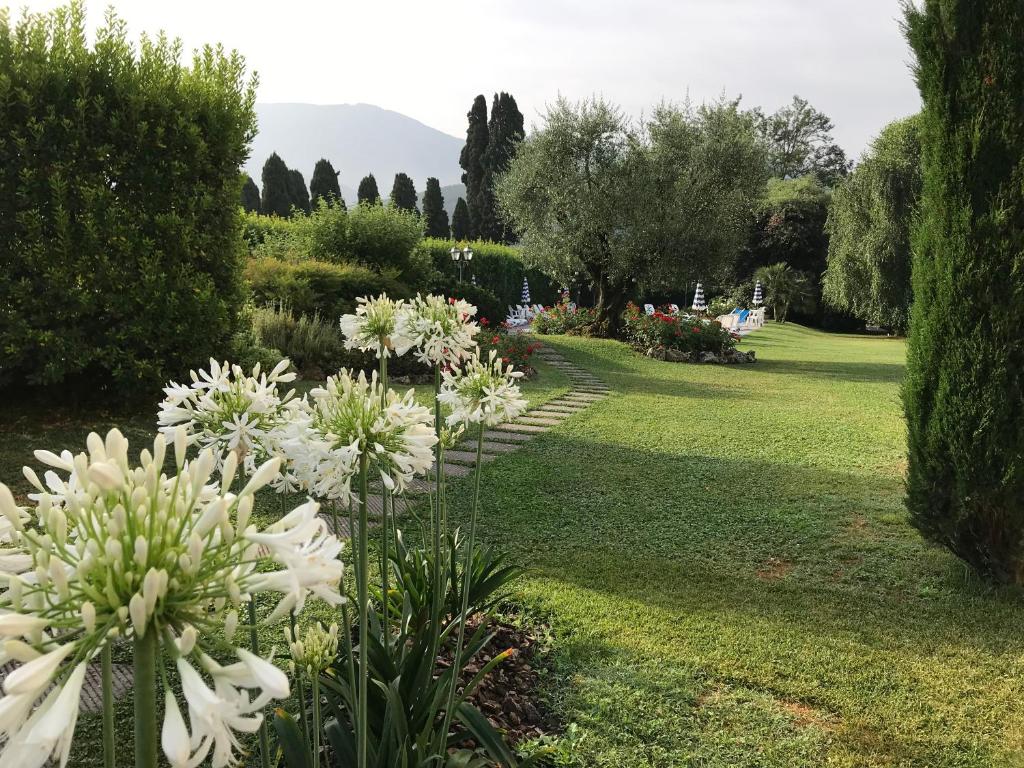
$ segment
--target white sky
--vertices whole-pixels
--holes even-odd
[[[912,58],[898,27],[898,0],[466,0],[274,0],[115,0],[113,4],[133,34],[162,29],[183,40],[187,50],[209,41],[240,50],[260,76],[259,102],[368,103],[398,111],[453,135],[464,136],[465,115],[475,94],[506,90],[515,96],[529,126],[559,93],[575,100],[598,92],[635,115],[661,100],[708,100],[724,92],[772,112],[798,92],[836,122],[835,137],[853,158],[888,121],[917,111],[919,100],[908,64]],[[45,10],[59,4],[56,0],[0,0],[15,9]],[[90,28],[98,25],[109,0],[87,0]]]

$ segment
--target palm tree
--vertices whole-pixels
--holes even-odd
[[[791,308],[811,310],[814,304],[814,293],[812,281],[807,273],[793,269],[784,261],[758,269],[755,275],[755,280],[760,280],[766,294],[765,303],[772,308],[773,319],[783,324]]]

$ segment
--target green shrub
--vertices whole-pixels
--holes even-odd
[[[278,304],[255,309],[250,316],[252,337],[259,347],[278,350],[282,357],[287,357],[304,378],[322,378],[324,374],[332,372],[343,366],[351,363],[350,356],[344,346],[344,337],[337,322],[328,322],[318,314],[297,316],[289,307]]]
[[[478,241],[468,243],[474,254],[471,262],[463,266],[463,278],[467,282],[475,275],[477,284],[495,294],[502,309],[501,314],[502,318],[506,315],[508,305],[520,305],[523,279],[527,277],[531,295],[531,304],[539,303],[545,305],[555,303],[559,297],[558,286],[538,270],[527,268],[522,261],[516,248],[499,244]],[[424,238],[418,248],[429,254],[434,267],[441,276],[439,285],[455,284],[459,275],[458,264],[452,260],[450,253],[452,247],[464,247],[466,243],[434,238]]]
[[[908,37],[917,56],[917,77],[923,101],[920,129],[923,189],[913,233],[913,294],[904,399],[908,428],[907,502],[913,523],[926,537],[947,547],[984,575],[1003,582],[1024,582],[1024,301],[1024,67],[1024,50],[1020,36],[1024,23],[1024,6],[1018,1],[928,0],[919,11],[908,4]]]
[[[658,310],[650,316],[631,302],[624,313],[623,333],[627,342],[639,351],[645,351],[651,348],[660,349],[672,349],[692,353],[711,352],[717,355],[735,347],[738,337],[726,330],[716,321],[707,322],[701,318],[667,314]]]
[[[527,371],[532,367],[530,363],[533,353],[542,346],[525,333],[510,333],[500,326],[492,329],[484,326],[479,334],[478,339],[482,355],[486,358],[492,349],[496,351],[499,358],[505,363],[514,365],[517,370]]]
[[[0,11],[0,299],[0,384],[50,385],[143,392],[218,353],[230,339],[241,294],[240,168],[255,129],[254,91],[240,56],[206,48],[188,68],[180,64],[178,47],[164,37],[152,37],[135,46],[128,43],[123,23],[111,16],[92,50],[87,45],[84,6],[76,3],[47,15],[26,15],[13,25],[6,11]]]
[[[296,226],[291,219],[281,218],[276,216],[262,215],[249,211],[242,214],[242,237],[250,251],[255,249],[266,241],[268,237],[272,239],[292,232]]]
[[[397,298],[410,296],[410,290],[402,284],[364,267],[311,260],[290,261],[270,257],[249,259],[245,272],[245,277],[254,302],[258,305],[282,303],[298,314],[313,315],[318,314],[332,323],[343,314],[354,311],[358,297],[384,293]]]

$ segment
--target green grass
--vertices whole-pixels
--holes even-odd
[[[724,367],[665,363],[643,358],[616,342],[563,337],[545,339],[553,348],[608,381],[615,394],[484,470],[483,538],[510,549],[533,571],[521,584],[522,599],[552,617],[558,639],[552,696],[564,720],[578,723],[577,761],[580,766],[1016,766],[1024,748],[1023,611],[1018,592],[986,590],[946,551],[926,545],[908,524],[901,497],[905,439],[898,392],[906,352],[900,340],[822,334],[797,326],[770,325],[743,344],[759,354],[755,365]]]
[[[555,631],[554,673],[547,692],[565,721],[577,723],[574,747],[577,766],[1019,766],[1024,745],[1024,612],[1018,591],[988,591],[944,550],[927,546],[908,524],[902,501],[904,430],[898,397],[905,348],[899,340],[821,334],[796,326],[767,326],[744,344],[759,353],[756,365],[727,367],[663,363],[640,357],[616,342],[554,336],[543,341],[611,384],[614,394],[523,447],[484,466],[482,537],[509,549],[532,570],[517,589],[530,610],[551,618]],[[54,406],[1,405],[0,479],[24,494],[20,468],[35,447],[81,449],[87,432],[119,425],[138,448],[154,430],[155,406],[139,412],[79,412]],[[93,765],[98,755],[99,719],[83,716],[73,752],[77,766]],[[539,377],[524,386],[534,404],[565,391],[563,374],[544,366]],[[469,483],[461,480],[449,493],[457,512],[467,512]],[[119,705],[120,739],[125,744],[130,733],[130,697]]]

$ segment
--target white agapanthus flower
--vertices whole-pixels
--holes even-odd
[[[306,629],[304,633],[295,633],[289,628],[285,628],[285,636],[290,653],[292,666],[302,671],[307,677],[311,678],[329,667],[334,661],[337,653],[339,629],[337,623],[332,623],[329,628],[325,628],[319,623],[315,623]]]
[[[358,349],[365,352],[374,352],[377,358],[404,355],[412,345],[412,340],[401,332],[398,327],[398,321],[406,307],[404,300],[395,301],[388,298],[386,294],[382,294],[378,297],[372,298],[361,297],[357,299],[356,313],[343,315],[340,319],[340,327],[345,338],[346,349]]]
[[[476,424],[491,426],[515,419],[526,410],[527,402],[523,397],[516,382],[523,374],[514,370],[512,365],[504,367],[495,350],[491,351],[487,361],[482,360],[478,350],[464,366],[444,372],[438,400],[451,410],[446,420],[449,425]]]
[[[416,474],[426,473],[433,462],[432,448],[437,440],[433,427],[433,416],[427,408],[416,403],[413,389],[400,398],[393,390],[384,391],[375,372],[369,380],[362,371],[356,378],[345,368],[336,376],[329,377],[323,387],[313,389],[305,399],[294,437],[285,443],[285,451],[303,486],[316,496],[344,501],[353,500],[352,479],[358,471],[361,456],[367,457],[369,468],[379,473],[382,483],[390,490],[400,494]]]
[[[410,340],[417,358],[430,365],[456,364],[470,357],[476,345],[474,340],[479,330],[477,323],[472,319],[477,311],[476,307],[463,300],[434,295],[418,296],[400,313],[396,333],[404,339]]]
[[[87,437],[87,451],[74,456],[37,451],[36,458],[51,467],[45,486],[30,469],[25,473],[37,490],[32,516],[17,505],[9,489],[0,483],[4,564],[0,579],[7,589],[0,596],[0,644],[3,661],[21,662],[3,681],[4,697],[0,699],[0,741],[6,741],[0,765],[37,768],[52,758],[65,763],[78,711],[79,693],[86,666],[115,637],[137,640],[154,632],[164,653],[176,660],[189,710],[191,737],[172,694],[166,698],[162,742],[167,759],[174,768],[201,763],[212,750],[212,764],[219,768],[235,761],[236,731],[247,732],[259,724],[267,700],[288,696],[288,681],[279,669],[239,648],[237,664],[221,668],[203,650],[205,640],[221,625],[230,639],[238,620],[238,611],[256,592],[279,592],[278,614],[314,594],[336,605],[343,600],[337,589],[342,576],[341,543],[316,515],[317,505],[309,501],[262,532],[250,520],[255,493],[279,473],[280,458],[259,465],[238,495],[229,491],[238,466],[237,453],[227,454],[219,481],[211,482],[218,458],[207,448],[193,461],[186,461],[187,435],[183,425],[174,430],[174,473],[163,472],[168,443],[161,433],[135,464],[129,461],[127,440],[117,431]],[[262,546],[275,567],[257,570]],[[50,684],[57,686],[35,707]],[[203,680],[203,671],[213,682],[212,688]]]
[[[287,359],[280,361],[270,373],[261,372],[259,363],[248,376],[239,366],[211,360],[209,370],[190,371],[191,385],[170,382],[164,389],[165,399],[161,402],[158,420],[160,431],[170,435],[181,424],[188,430],[190,443],[212,449],[217,456],[224,457],[230,452],[237,454],[245,474],[251,475],[258,465],[281,453],[280,446],[284,429],[294,416],[298,405],[292,390],[282,394],[278,385],[292,382],[296,377]],[[296,490],[295,478],[285,466],[285,471],[272,481],[272,486],[283,492]]]

